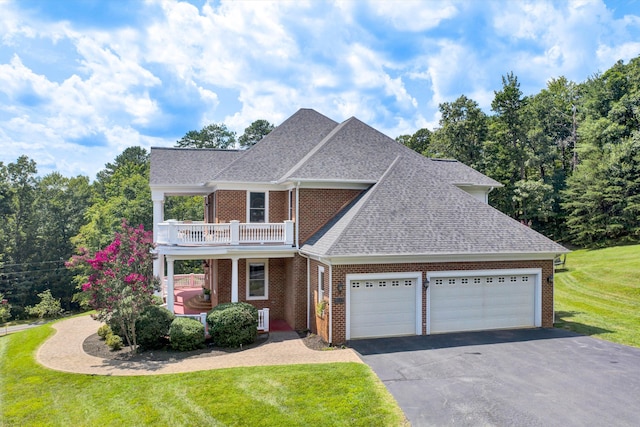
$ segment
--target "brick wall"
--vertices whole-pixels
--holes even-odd
[[[218,190],[216,193],[216,217],[215,222],[220,223],[227,223],[233,220],[237,220],[241,222],[246,222],[247,218],[247,211],[246,204],[247,192],[242,190]]]
[[[284,221],[288,219],[288,191],[271,191],[268,193],[269,201],[269,223],[279,223]]]
[[[422,279],[424,284],[427,272],[440,271],[506,269],[542,268],[542,327],[553,327],[553,285],[545,279],[553,274],[553,261],[548,261],[517,261],[485,262],[428,263],[388,264],[347,265],[333,266],[332,277],[333,296],[337,296],[337,285],[340,281],[346,285],[346,274],[355,274],[405,272],[422,271]],[[333,344],[343,344],[346,340],[346,304],[334,304],[332,308],[333,322]],[[426,313],[426,292],[422,291],[423,316]],[[422,334],[427,333],[424,325]]]
[[[300,247],[311,236],[338,213],[338,212],[362,192],[358,190],[319,189],[299,189],[299,195],[300,199],[299,214],[300,218],[299,223]]]

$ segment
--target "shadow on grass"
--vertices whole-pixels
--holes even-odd
[[[555,316],[555,320],[554,327],[574,332],[584,335],[597,335],[607,333],[613,333],[614,331],[570,320],[569,319],[583,313],[576,311],[556,311]]]

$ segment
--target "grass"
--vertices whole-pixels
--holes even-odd
[[[169,375],[126,377],[97,376],[65,373],[49,370],[36,363],[34,359],[35,350],[54,331],[49,324],[0,338],[0,426],[145,426],[180,426],[184,425],[231,426],[242,425],[263,426],[330,425],[334,426],[406,425],[404,415],[384,386],[366,365],[353,363],[238,368]]]
[[[568,254],[565,271],[557,272],[555,278],[555,298],[556,326],[621,344],[640,347],[640,273],[640,245],[633,245],[594,250],[581,250]]]

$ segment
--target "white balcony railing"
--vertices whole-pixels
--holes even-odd
[[[228,223],[180,222],[173,220],[169,220],[158,224],[158,235],[155,243],[162,245],[210,246],[221,245],[260,244],[274,244],[293,245],[293,236],[294,230],[293,221],[288,220],[281,223],[241,223],[235,220]]]

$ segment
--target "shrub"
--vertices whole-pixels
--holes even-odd
[[[204,333],[204,325],[195,319],[184,317],[176,317],[171,324],[169,330],[170,343],[172,348],[179,351],[188,351],[202,348],[205,340]]]
[[[56,299],[52,296],[51,291],[48,289],[43,292],[38,294],[41,301],[33,307],[26,307],[27,312],[32,316],[36,316],[40,318],[53,318],[61,316],[63,312],[61,305],[60,299]]]
[[[106,339],[108,335],[113,335],[113,333],[109,325],[105,324],[101,325],[103,326],[100,326],[97,332],[98,336],[103,340],[107,340]]]
[[[215,344],[222,347],[237,347],[255,342],[257,336],[258,314],[258,310],[248,303],[240,302],[234,303],[220,304],[212,309],[207,316],[207,322],[209,326],[209,332]]]
[[[117,335],[113,334],[110,334],[106,336],[106,344],[110,347],[112,351],[115,351],[120,350],[123,346],[123,341],[121,337]]]
[[[145,349],[155,349],[160,348],[164,345],[163,338],[169,335],[169,329],[171,324],[175,318],[174,314],[165,308],[156,305],[152,305],[145,308],[141,315],[135,324],[137,341],[140,346]]]

